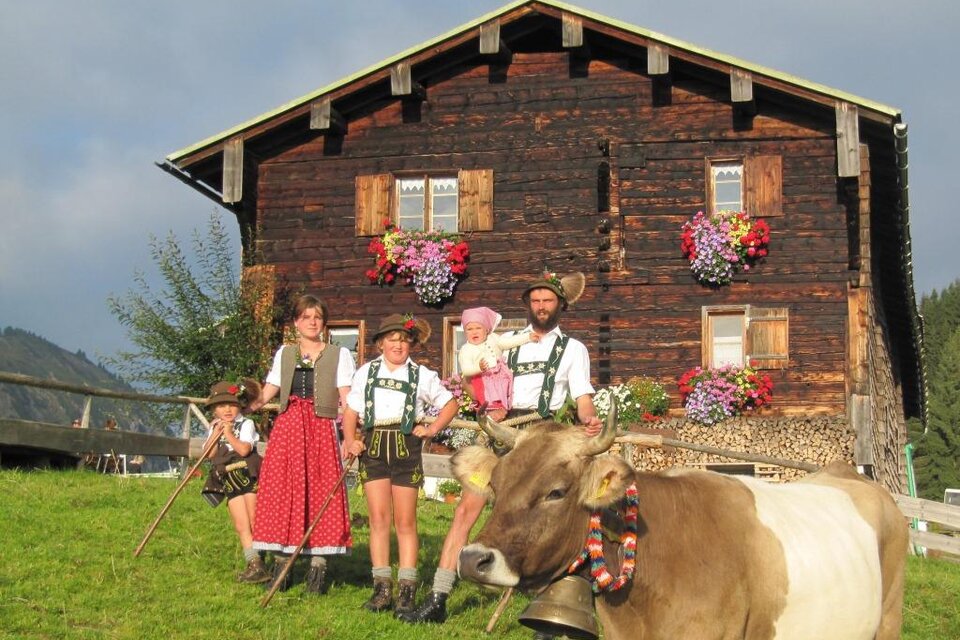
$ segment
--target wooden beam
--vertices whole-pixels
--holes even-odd
[[[874,441],[872,412],[869,395],[851,394],[849,401],[849,412],[851,425],[856,435],[854,446],[854,457],[856,465],[875,465],[875,460],[873,450]]]
[[[490,56],[509,64],[512,59],[512,52],[500,36],[500,24],[498,20],[493,22],[480,26],[479,49],[481,55]]]
[[[412,79],[411,66],[409,62],[400,62],[390,68],[391,90],[391,95],[396,96],[410,96],[424,99],[426,95],[425,88],[419,83]]]
[[[575,48],[584,46],[584,39],[582,17],[565,12],[561,14],[562,30],[562,44],[564,48]]]
[[[730,73],[731,100],[735,103],[748,103],[754,101],[752,81],[752,74],[741,69],[733,68]]]
[[[222,199],[224,203],[231,204],[241,201],[243,188],[243,155],[244,142],[242,137],[238,136],[225,142],[223,148]]]
[[[648,75],[665,75],[669,73],[669,52],[663,45],[651,43],[647,48],[647,71]]]
[[[837,143],[838,171],[838,177],[858,177],[860,173],[860,147],[858,119],[858,106],[845,102],[837,102],[835,106]]]
[[[314,130],[327,131],[338,134],[343,134],[346,130],[346,120],[339,112],[332,108],[331,100],[328,98],[312,101],[310,113],[310,129]]]

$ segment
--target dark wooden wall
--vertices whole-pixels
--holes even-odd
[[[520,292],[546,265],[560,273],[579,269],[587,274],[588,288],[581,302],[564,317],[562,328],[584,341],[592,353],[595,382],[617,382],[638,374],[660,378],[677,403],[674,381],[683,371],[700,363],[701,306],[742,303],[790,309],[789,367],[773,372],[776,408],[788,413],[843,413],[848,280],[852,276],[848,236],[848,205],[837,177],[833,112],[799,111],[758,89],[757,115],[745,118],[731,107],[726,77],[699,77],[678,67],[669,82],[653,81],[636,62],[599,52],[588,62],[573,60],[564,52],[515,53],[511,64],[496,73],[487,65],[454,67],[428,83],[425,103],[384,98],[349,116],[348,133],[339,141],[316,135],[294,140],[260,162],[257,184],[258,259],[275,264],[291,285],[317,291],[329,301],[334,319],[366,320],[369,335],[386,312],[411,311],[430,319],[435,335],[417,358],[440,369],[442,320],[470,306],[487,303],[508,317],[523,316]],[[367,239],[354,236],[354,180],[357,175],[408,170],[439,170],[493,168],[495,229],[468,236],[472,254],[469,277],[460,283],[453,300],[441,309],[424,309],[406,286],[380,288],[368,284],[363,272],[372,265]],[[715,291],[695,283],[679,248],[681,224],[705,206],[704,157],[744,154],[782,155],[784,216],[769,219],[773,229],[769,258],[748,274],[740,274],[732,285]],[[609,165],[609,208],[597,184]],[[609,235],[597,230],[603,219],[612,221]],[[612,267],[608,273],[597,271],[601,259]],[[610,250],[599,249],[605,235],[611,239]],[[610,141],[608,158],[597,142]]]

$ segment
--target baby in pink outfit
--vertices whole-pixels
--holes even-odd
[[[500,336],[493,332],[503,317],[488,307],[477,307],[464,310],[461,316],[461,322],[467,341],[459,350],[458,359],[461,375],[469,381],[471,394],[479,405],[486,405],[486,410],[503,409],[508,412],[512,405],[513,373],[507,366],[503,356],[503,352],[531,341],[538,341],[540,337],[530,333],[524,333],[511,336]]]

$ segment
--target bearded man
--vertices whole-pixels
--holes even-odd
[[[570,397],[575,403],[577,420],[588,436],[596,436],[602,428],[592,402],[594,390],[590,382],[590,364],[588,351],[583,343],[563,333],[558,326],[562,313],[581,296],[585,283],[584,274],[576,273],[560,278],[555,273],[544,273],[542,277],[527,287],[522,295],[527,311],[529,325],[520,332],[537,334],[539,342],[529,342],[507,352],[507,362],[514,375],[513,406],[509,414],[501,409],[488,414],[495,420],[536,412],[545,419],[552,419]],[[485,504],[485,497],[464,488],[461,500],[455,511],[454,518],[443,545],[431,592],[420,607],[397,618],[412,623],[430,622],[441,623],[446,619],[446,601],[455,583],[458,556]]]

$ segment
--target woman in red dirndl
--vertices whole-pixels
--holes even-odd
[[[355,366],[349,350],[322,342],[328,314],[326,305],[314,296],[304,295],[297,301],[296,310],[297,345],[283,345],[276,354],[261,395],[247,410],[256,410],[280,394],[281,411],[275,420],[260,473],[257,516],[253,533],[255,549],[274,552],[274,582],[280,574],[343,472],[342,454],[335,419],[349,389]],[[348,554],[352,547],[346,487],[341,483],[300,554],[311,558],[306,580],[308,592],[323,592],[326,569],[326,555]],[[280,590],[290,585],[288,573]]]

